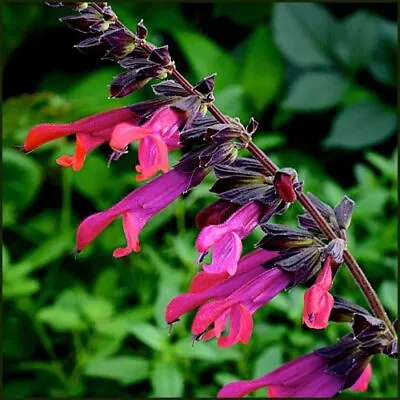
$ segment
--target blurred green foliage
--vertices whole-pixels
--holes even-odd
[[[301,325],[304,287],[283,293],[256,314],[253,337],[248,345],[219,350],[213,341],[191,345],[189,316],[174,326],[169,336],[164,319],[165,306],[175,295],[186,290],[196,271],[194,242],[197,232],[193,225],[196,212],[216,198],[208,191],[213,181],[212,175],[184,199],[180,199],[150,222],[141,235],[142,251],[122,260],[112,259],[111,251],[124,241],[120,222],[113,223],[77,260],[71,255],[76,225],[88,214],[110,206],[135,187],[133,151],[108,169],[106,165],[106,154],[98,151],[90,155],[83,169],[77,173],[57,167],[54,160],[58,155],[72,152],[71,143],[64,139],[48,144],[27,157],[12,146],[21,143],[29,128],[40,122],[70,121],[100,111],[145,99],[149,89],[120,100],[107,100],[107,85],[119,69],[108,65],[82,76],[53,71],[39,82],[37,92],[9,98],[3,103],[3,225],[5,229],[3,251],[3,311],[4,392],[7,397],[51,396],[102,397],[114,396],[214,397],[220,386],[235,379],[249,379],[266,373],[283,362],[330,343],[348,331],[348,327],[332,324],[325,331],[309,331]],[[291,3],[214,5],[209,19],[226,18],[250,31],[231,52],[206,35],[183,12],[178,4],[116,4],[112,6],[123,21],[132,28],[143,17],[151,32],[150,39],[161,44],[163,33],[176,44],[178,54],[187,65],[189,78],[193,81],[217,71],[216,104],[231,116],[238,116],[245,122],[252,114],[259,119],[272,103],[276,108],[271,126],[264,125],[254,140],[280,164],[296,167],[307,189],[334,206],[346,192],[357,203],[349,234],[350,248],[377,290],[392,320],[397,317],[397,222],[394,216],[397,208],[397,150],[389,157],[369,148],[392,137],[396,126],[395,105],[381,102],[380,93],[361,86],[356,78],[360,70],[367,70],[376,81],[388,86],[396,84],[396,25],[372,13],[361,10],[337,21],[324,5]],[[59,10],[45,9],[39,5],[6,4],[4,8],[4,46],[7,57],[5,63],[31,32],[56,26]],[[280,129],[298,113],[317,113],[328,109],[334,110],[332,127],[316,156],[293,149]],[[355,184],[344,189],[325,172],[323,150],[329,147],[344,148],[352,158],[352,150],[365,149],[363,161],[353,164]],[[396,397],[397,370],[395,361],[377,356],[373,362],[373,376],[366,397]],[[335,283],[334,292],[365,306],[365,302],[347,270],[343,267]],[[293,225],[301,209],[295,204],[285,215],[273,220]],[[246,253],[263,234],[256,230],[244,243]],[[266,391],[260,390],[255,395],[263,398]],[[341,396],[361,396],[345,391]]]

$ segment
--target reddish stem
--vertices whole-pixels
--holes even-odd
[[[344,255],[344,260],[359,287],[367,301],[374,315],[384,321],[395,339],[397,334],[378,297],[363,271],[349,250],[345,248]],[[334,231],[309,199],[302,191],[297,194],[297,199],[303,207],[313,218],[326,237],[331,240],[338,238]],[[248,135],[244,135],[240,139],[245,143],[248,150],[271,174],[274,174],[280,169],[255,143],[248,139]],[[170,69],[170,74],[188,93],[202,97],[202,95],[194,89],[193,85],[177,70],[173,63]],[[229,123],[229,120],[212,102],[208,107],[209,112],[221,123]],[[134,35],[138,44],[149,53],[154,49],[154,46],[143,40],[138,38]],[[118,26],[131,32],[126,26],[117,19],[115,23]],[[96,3],[91,4],[98,12],[102,13],[102,9]]]

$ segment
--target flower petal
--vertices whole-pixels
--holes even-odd
[[[123,151],[131,143],[135,141],[144,139],[147,136],[152,134],[152,131],[143,127],[139,127],[133,124],[125,122],[123,122],[116,125],[111,134],[110,146],[113,150],[118,151]]]
[[[228,347],[233,345],[240,341],[242,344],[246,344],[249,340],[251,336],[252,332],[253,324],[252,317],[249,311],[244,306],[240,305],[233,306],[230,313],[230,330],[228,336],[223,336],[219,338],[218,343],[219,347]]]
[[[368,385],[370,380],[372,376],[372,367],[370,363],[369,363],[363,372],[353,386],[351,386],[350,390],[353,391],[365,391],[368,389]]]
[[[157,171],[162,170],[164,173],[168,171],[169,167],[168,158],[168,149],[166,145],[162,139],[158,136],[154,135],[149,135],[140,141],[139,148],[138,156],[140,164],[136,168],[136,170],[141,173],[136,178],[137,181],[145,180],[153,176]]]
[[[220,274],[210,274],[206,272],[202,271],[196,275],[192,281],[189,289],[189,293],[195,293],[202,292],[213,287],[214,287],[225,280],[229,277],[228,273],[224,272]]]
[[[234,232],[229,232],[222,237],[214,246],[212,257],[212,262],[210,265],[204,264],[203,268],[205,272],[213,274],[213,273],[220,274],[226,271],[230,275],[234,275],[237,269],[238,264],[242,251],[242,243],[240,237]]]
[[[219,225],[209,225],[203,228],[197,237],[195,245],[197,250],[201,253],[206,252],[227,233],[231,230],[223,224]]]
[[[318,284],[314,284],[311,288],[307,289],[304,295],[304,304],[303,321],[309,328],[318,329],[323,329],[327,327],[329,323],[329,317],[334,304],[334,299],[332,295]]]
[[[24,151],[31,151],[44,144],[68,135],[82,133],[91,134],[96,136],[96,132],[103,131],[107,128],[110,128],[122,121],[136,121],[138,117],[127,107],[124,107],[96,114],[68,124],[41,124],[34,127],[29,131],[24,143]],[[106,140],[110,140],[109,136]]]
[[[97,213],[90,216],[83,220],[79,226],[77,231],[76,242],[76,250],[80,252],[90,244],[103,230],[107,228],[111,223],[118,215],[118,213],[112,212],[109,210]]]
[[[137,218],[134,212],[127,212],[122,215],[124,232],[127,240],[127,246],[124,248],[119,248],[114,250],[113,255],[116,258],[122,257],[128,255],[133,251],[135,252],[139,252],[140,248],[138,236],[140,232],[144,225],[143,220]]]
[[[71,128],[72,124],[42,124],[35,126],[29,131],[27,136],[25,139],[23,147],[26,152],[31,151],[46,143],[60,138],[75,133],[73,129]]]
[[[159,135],[168,146],[171,149],[180,147],[179,142],[179,129],[187,119],[188,115],[186,112],[175,109],[174,108],[166,107],[159,110],[155,112],[150,120],[146,122],[143,126],[150,129],[155,134]]]
[[[325,261],[322,269],[318,275],[317,279],[316,280],[316,284],[328,291],[332,286],[332,277],[333,279],[332,273],[332,269],[331,264],[332,260],[331,256],[328,256]]]

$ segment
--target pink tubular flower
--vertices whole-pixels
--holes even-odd
[[[184,173],[176,170],[172,170],[156,178],[132,192],[108,210],[94,214],[86,218],[78,227],[76,247],[77,251],[81,251],[89,244],[115,219],[122,215],[123,227],[127,242],[126,248],[119,248],[114,251],[113,256],[118,257],[126,256],[133,251],[137,253],[140,249],[138,236],[143,227],[151,217],[169,205],[179,196],[191,188],[194,184],[198,184],[204,176],[204,174],[198,176],[193,184],[192,174],[188,173]]]
[[[242,397],[250,393],[263,387],[268,387],[268,397],[272,397],[289,398],[293,397],[308,398],[322,398],[332,397],[342,389],[344,385],[344,377],[335,376],[324,372],[328,365],[328,360],[314,353],[310,353],[286,363],[280,367],[262,377],[253,380],[232,382],[224,386],[219,392],[217,397],[220,398]]]
[[[90,116],[69,124],[41,124],[34,127],[30,130],[24,142],[23,149],[27,152],[31,151],[44,144],[62,137],[74,134],[76,135],[76,144],[74,156],[63,155],[56,160],[57,164],[66,167],[71,167],[75,171],[80,170],[83,166],[86,155],[95,148],[110,140],[113,129],[117,124],[126,122],[135,123],[138,121],[138,117],[127,106],[113,110],[104,112]]]
[[[226,271],[230,275],[234,275],[242,252],[242,245],[241,240],[250,234],[255,229],[259,222],[262,215],[262,206],[258,203],[253,201],[241,207],[230,216],[224,223],[217,225],[209,225],[203,228],[197,238],[196,243],[196,249],[202,254],[200,258],[213,248],[212,263],[203,265],[203,270],[211,274],[219,274]]]
[[[314,285],[307,289],[304,295],[304,303],[303,322],[309,327],[315,329],[323,329],[327,327],[329,322],[329,316],[334,304],[334,298],[329,292],[332,285],[332,279],[331,256],[328,256],[325,261],[324,265],[318,276]]]
[[[217,336],[219,347],[227,347],[239,342],[246,344],[251,337],[252,329],[252,314],[262,306],[266,304],[289,284],[292,279],[290,275],[277,268],[266,269],[260,264],[275,257],[277,253],[258,249],[244,257],[240,260],[236,274],[230,277],[226,271],[219,274],[210,274],[203,272],[198,273],[192,283],[189,293],[177,296],[168,304],[166,311],[166,322],[172,323],[179,319],[181,315],[197,307],[201,306],[197,312],[192,325],[192,334],[199,338],[213,323],[214,327],[204,334],[203,339],[207,340]],[[228,336],[221,336],[228,318],[230,319],[230,331]]]
[[[135,180],[140,181],[151,177],[159,171],[167,172],[169,168],[168,157],[168,151],[180,147],[179,142],[179,129],[187,119],[189,113],[168,107],[157,110],[150,119],[140,126],[129,123],[118,124],[113,131],[110,143],[110,147],[117,153],[125,152],[129,144],[134,141],[139,141],[139,148],[138,153],[139,165],[136,166],[136,170],[140,173]]]
[[[371,364],[368,364],[368,365],[356,382],[350,389],[352,391],[360,391],[364,392],[367,390],[369,382],[372,376],[372,368]]]

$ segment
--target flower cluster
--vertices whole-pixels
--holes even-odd
[[[379,352],[397,358],[397,343],[385,322],[372,316],[365,310],[331,294],[335,276],[343,262],[347,242],[346,231],[350,223],[354,202],[347,196],[333,209],[310,193],[303,195],[303,185],[292,168],[275,169],[257,160],[239,157],[240,150],[248,146],[258,125],[253,118],[245,128],[239,120],[224,116],[212,106],[215,74],[204,78],[193,87],[177,73],[166,46],[156,47],[146,41],[147,29],[140,20],[135,35],[122,24],[107,3],[68,3],[79,14],[62,18],[64,24],[89,36],[76,46],[79,50],[118,62],[126,71],[116,77],[110,85],[110,97],[122,97],[143,86],[154,78],[173,77],[152,86],[155,98],[144,102],[90,116],[75,122],[62,124],[42,124],[31,128],[22,147],[29,152],[48,142],[70,135],[76,135],[75,153],[56,159],[59,165],[78,171],[83,167],[86,156],[99,145],[108,144],[111,150],[110,162],[127,153],[131,142],[139,142],[138,150],[137,181],[153,179],[132,192],[110,208],[87,217],[77,228],[76,251],[81,252],[117,218],[121,217],[127,245],[114,250],[113,256],[119,258],[140,251],[139,234],[149,220],[180,196],[198,185],[211,170],[215,171],[216,181],[210,190],[220,199],[199,212],[195,220],[199,231],[195,244],[202,270],[193,278],[189,291],[171,300],[166,309],[165,319],[168,324],[176,323],[187,312],[197,309],[191,328],[195,340],[216,340],[220,348],[249,342],[252,334],[254,313],[286,289],[305,284],[303,323],[309,328],[325,329],[330,321],[352,322],[352,331],[336,344],[310,353],[288,363],[256,380],[231,383],[222,388],[218,397],[239,397],[266,386],[270,397],[330,397],[344,389],[365,390],[371,374],[370,359]],[[320,217],[333,233],[334,238],[327,238],[318,221],[308,212],[298,217],[299,228],[269,223],[270,217],[284,213],[300,194],[306,197]],[[259,226],[266,234],[251,253],[243,255],[242,241]],[[184,153],[173,169],[169,167],[168,152],[179,149]],[[68,4],[52,2],[52,6],[63,6]],[[204,262],[210,252],[210,262]]]

